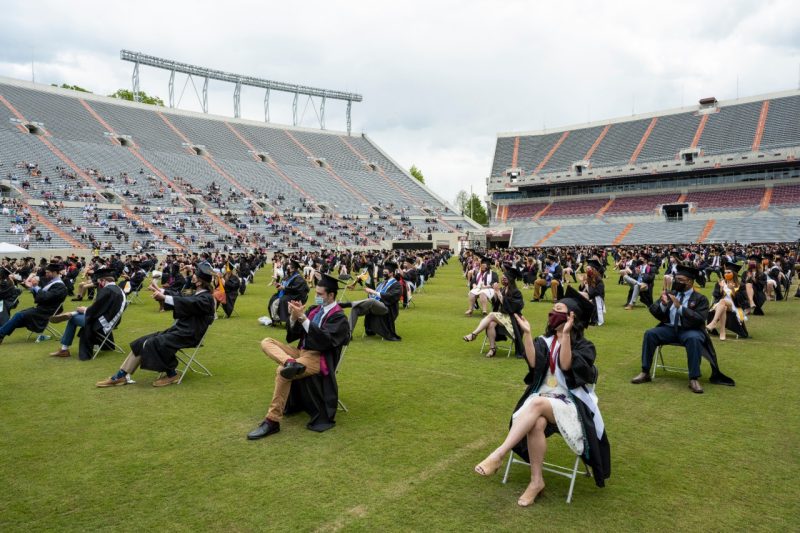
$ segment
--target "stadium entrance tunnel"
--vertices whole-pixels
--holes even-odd
[[[126,147],[132,147],[135,145],[134,144],[130,138],[131,137],[125,136],[117,136],[116,139],[121,146]]]
[[[30,134],[42,136],[46,134],[46,132],[41,124],[33,123],[24,123],[23,126],[27,129]]]

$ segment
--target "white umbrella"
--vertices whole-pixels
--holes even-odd
[[[29,250],[3,241],[0,245],[0,254],[10,255],[17,254],[25,254],[29,253]]]

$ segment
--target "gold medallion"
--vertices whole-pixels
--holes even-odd
[[[552,388],[554,388],[558,385],[556,377],[551,375],[548,379],[547,381],[547,385]]]

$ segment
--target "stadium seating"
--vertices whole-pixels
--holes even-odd
[[[697,208],[706,210],[745,207],[755,207],[759,205],[764,193],[764,187],[760,188],[751,188],[716,191],[698,191],[689,193],[685,201],[695,204]]]
[[[107,202],[118,205],[111,210],[132,214],[124,223],[125,231],[95,230],[91,237],[103,247],[130,248],[133,240],[196,250],[210,241],[236,250],[248,244],[279,243],[284,248],[325,243],[343,246],[377,244],[380,240],[421,239],[429,232],[453,232],[455,227],[469,224],[420,183],[406,174],[367,137],[283,128],[115,101],[81,93],[0,80],[0,177],[7,179],[6,194],[30,203],[45,200],[68,202],[60,214],[76,220],[81,219],[80,203]],[[92,239],[83,231],[65,227],[66,234],[25,245],[33,247],[63,247],[73,240],[87,246]],[[42,136],[29,134],[18,118],[38,123]],[[19,231],[19,225],[4,215],[0,232]],[[48,210],[33,205],[32,211],[47,218]],[[25,227],[18,239],[34,240]]]

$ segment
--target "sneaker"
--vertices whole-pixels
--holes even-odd
[[[100,381],[96,383],[96,387],[104,388],[109,387],[124,385],[128,384],[127,375],[120,378],[116,378],[112,376],[104,380]]]
[[[162,387],[174,384],[178,382],[180,378],[180,374],[176,373],[175,375],[171,376],[164,376],[160,378],[153,382],[153,387]]]
[[[51,336],[47,335],[40,335],[36,337],[35,343],[39,343],[44,342],[51,339]]]

